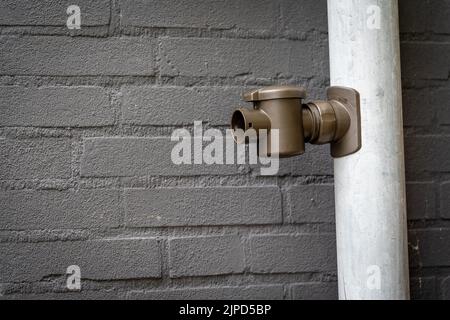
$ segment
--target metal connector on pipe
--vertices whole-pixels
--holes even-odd
[[[353,89],[341,87],[332,87],[327,90],[329,101],[312,101],[303,105],[302,100],[307,95],[302,87],[288,86],[271,86],[244,94],[244,100],[253,103],[253,109],[239,108],[232,114],[231,128],[244,130],[255,129],[257,134],[259,130],[268,130],[275,129],[279,130],[278,157],[289,157],[305,153],[305,142],[313,144],[330,144],[332,157],[341,157],[358,151],[361,146],[359,102],[359,94]],[[269,142],[269,153],[274,154]],[[245,142],[239,140],[235,137],[236,142]]]

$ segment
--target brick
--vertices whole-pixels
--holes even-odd
[[[305,153],[302,155],[286,159],[280,159],[280,170],[279,175],[307,176],[310,175],[334,175],[333,166],[333,159],[330,154],[330,150],[328,145],[312,145],[306,144]]]
[[[109,24],[110,10],[109,0],[99,0],[95,1],[83,0],[78,0],[74,3],[71,1],[35,0],[5,0],[0,2],[0,25],[58,26],[66,26],[66,21],[69,16],[66,12],[69,5],[76,4],[80,7],[81,15],[81,27],[86,26],[96,26]]]
[[[441,88],[433,91],[429,90],[432,92],[431,100],[431,104],[432,108],[437,110],[437,120],[440,125],[450,125],[450,107],[448,103],[450,100],[450,89],[446,88]]]
[[[410,282],[411,300],[434,300],[437,298],[436,281],[434,277],[410,277]]]
[[[450,3],[446,1],[416,0],[400,0],[399,3],[400,31],[406,33],[423,33],[428,32],[440,34],[446,34],[450,33],[450,25],[447,18],[450,13]]]
[[[413,89],[403,89],[403,105],[404,125],[409,126],[428,126],[432,124],[435,111],[435,106],[432,102],[433,91],[427,88],[423,90]]]
[[[407,178],[412,180],[416,177],[424,173],[437,172],[450,172],[450,157],[448,157],[448,147],[450,143],[450,136],[426,135],[428,136],[411,136],[405,138],[405,160]]]
[[[213,125],[229,125],[232,112],[240,105],[245,104],[241,99],[242,88],[238,87],[182,87],[128,86],[123,89],[122,107],[123,121],[126,123],[142,125],[178,125],[185,124],[192,125],[194,121],[200,121],[207,122]],[[186,108],[186,106],[195,106],[195,108]]]
[[[233,77],[244,75],[250,75],[256,77],[268,78],[280,75],[286,76],[311,77],[322,73],[323,63],[318,56],[317,50],[312,49],[313,43],[283,40],[235,39],[210,39],[188,38],[166,38],[161,40],[160,50],[161,62],[161,76],[179,76]]]
[[[409,234],[410,254],[410,266],[415,267],[419,266],[422,267],[446,267],[450,266],[450,252],[448,249],[448,244],[450,241],[450,230],[442,228],[428,228],[430,229],[410,230]]]
[[[403,89],[403,102],[404,124],[407,126],[428,126],[433,125],[436,121],[440,125],[450,125],[450,115],[448,102],[450,99],[450,90],[447,88],[430,88],[428,87],[423,89]]]
[[[315,145],[305,144],[305,153],[299,156],[279,159],[279,169],[277,175],[280,176],[331,176],[334,174],[333,167],[333,159],[330,154],[330,147],[327,145]],[[260,175],[260,165],[250,165],[255,175]]]
[[[48,139],[28,139],[22,140],[4,139],[0,139],[0,179],[26,179],[49,178],[69,178],[71,175],[71,144],[69,139],[50,138]]]
[[[250,268],[252,273],[288,273],[305,272],[336,271],[336,256],[335,235],[329,234],[299,234],[297,235],[260,235],[251,237],[249,243],[251,255],[250,258]]]
[[[424,23],[424,21],[431,20],[429,16],[431,12],[430,5],[428,0],[399,0],[399,12],[400,32],[405,33],[422,33],[430,30],[430,23]]]
[[[95,190],[63,191],[52,190],[30,191],[8,191],[0,192],[0,230],[60,229],[103,228],[113,227],[117,227],[120,222],[121,215],[119,203],[119,190],[106,190],[99,189]]]
[[[198,0],[194,2],[186,2],[175,0],[168,0],[162,6],[160,3],[141,0],[122,0],[121,5],[122,25],[127,26],[152,27],[176,27],[187,28],[238,29],[275,30],[278,12],[276,3],[270,0],[264,0],[260,1],[252,0],[238,0],[220,1]]]
[[[125,191],[126,224],[133,227],[172,226],[232,225],[270,224],[281,223],[281,191],[276,187],[218,187],[216,188],[167,188],[143,190],[129,189]]]
[[[210,165],[202,164],[184,164],[176,165],[172,163],[171,156],[172,147],[178,142],[171,142],[169,138],[164,137],[150,138],[144,138],[128,137],[126,138],[89,138],[84,140],[84,152],[81,161],[81,172],[82,176],[94,176],[98,177],[117,176],[142,176],[147,175],[170,176],[181,176],[215,174],[239,174],[238,165],[226,165],[214,164]]]
[[[284,30],[304,33],[310,31],[328,32],[327,25],[327,1],[323,0],[311,1],[283,0],[281,3],[281,21]]]
[[[325,222],[330,223],[334,222],[334,190],[333,185],[307,185],[303,186],[296,186],[289,189],[288,194],[290,209],[290,218],[292,222],[297,223],[311,222],[315,223],[320,222]]]
[[[0,87],[0,126],[31,126],[62,127],[71,126],[75,127],[112,125],[114,121],[114,114],[109,105],[109,97],[106,91],[99,87],[58,87],[28,88],[12,86]]]
[[[108,280],[113,279],[156,278],[161,277],[161,264],[159,242],[154,239],[122,239],[118,240],[99,240],[64,242],[15,243],[0,243],[0,281],[5,282],[39,281],[49,276],[59,275],[64,276],[69,265],[79,265],[81,273],[81,280],[86,279]]]
[[[441,185],[440,192],[440,214],[441,218],[446,219],[450,219],[450,182],[446,182]]]
[[[450,277],[446,277],[442,282],[441,287],[442,292],[442,296],[441,298],[445,300],[450,300]]]
[[[232,286],[222,287],[190,288],[175,289],[167,290],[134,291],[131,291],[126,298],[132,299],[169,300],[249,300],[279,300],[283,299],[284,294],[282,285],[251,285],[253,286],[237,287]]]
[[[435,201],[436,201],[434,187],[433,183],[423,182],[410,182],[406,184],[407,208],[407,212],[408,220],[412,220],[431,219],[435,217],[435,212],[436,208]]]
[[[449,69],[450,62],[448,54],[450,48],[450,44],[434,43],[402,42],[401,47],[402,75],[404,79],[418,80],[422,79],[423,80],[447,80],[449,75],[450,67]]]
[[[170,277],[174,278],[186,276],[203,276],[242,273],[244,270],[244,250],[239,236],[232,235],[230,236],[211,236],[201,237],[173,238],[169,240],[169,263]]]
[[[338,288],[336,282],[312,282],[310,283],[301,283],[292,285],[292,296],[294,300],[338,300]]]
[[[114,300],[123,299],[123,297],[119,291],[113,290],[83,290],[83,284],[81,284],[82,288],[80,291],[49,292],[47,293],[27,293],[6,295],[0,297],[0,300],[4,299],[5,300]]]
[[[73,37],[31,36],[20,37],[12,36],[0,37],[0,45],[3,49],[0,53],[0,59],[2,63],[0,67],[0,75],[46,75],[51,76],[90,75],[131,75],[150,76],[155,74],[154,53],[155,40],[142,37],[121,37],[99,38]]]
[[[450,24],[448,18],[450,15],[450,5],[449,1],[433,1],[432,5],[430,4],[431,13],[428,21],[432,27],[432,32],[439,34],[450,34]]]

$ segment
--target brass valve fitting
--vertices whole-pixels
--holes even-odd
[[[272,86],[245,93],[244,100],[253,103],[253,109],[239,108],[233,113],[231,123],[232,129],[241,129],[245,132],[252,127],[257,132],[262,129],[269,131],[278,128],[279,135],[278,150],[272,150],[270,136],[268,140],[267,153],[281,157],[288,157],[302,154],[305,150],[305,141],[314,144],[322,144],[331,143],[331,156],[336,157],[342,157],[358,151],[361,147],[360,112],[359,93],[354,89],[343,87],[331,87],[327,89],[327,101],[312,101],[303,105],[302,101],[306,96],[306,91],[302,87],[288,86]]]

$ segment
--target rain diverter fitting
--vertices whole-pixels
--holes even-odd
[[[359,94],[356,90],[344,87],[331,87],[327,89],[327,101],[313,101],[305,104],[301,102],[306,96],[305,88],[294,86],[271,86],[245,93],[243,97],[245,101],[253,103],[253,109],[241,108],[235,110],[232,116],[231,125],[234,130],[236,143],[248,143],[248,139],[241,139],[236,132],[247,132],[250,128],[255,130],[259,141],[258,131],[266,129],[269,134],[272,129],[278,129],[279,140],[276,146],[271,140],[270,134],[267,143],[260,145],[259,154],[274,155],[281,157],[289,157],[303,154],[305,150],[305,143],[318,144],[325,144],[330,143],[332,156],[336,158],[345,156],[357,152],[361,147],[360,101]]]

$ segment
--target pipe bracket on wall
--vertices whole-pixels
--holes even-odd
[[[328,88],[327,93],[327,101],[313,101],[303,105],[302,100],[306,97],[306,92],[302,87],[290,86],[271,86],[245,93],[244,100],[253,103],[253,110],[242,108],[236,110],[232,117],[232,128],[245,131],[251,128],[257,130],[263,129],[267,130],[278,129],[279,133],[278,151],[274,152],[273,148],[269,145],[267,150],[270,155],[276,153],[281,157],[288,157],[305,153],[305,141],[313,144],[325,144],[330,143],[332,156],[336,158],[341,157],[357,152],[361,147],[361,134],[360,101],[359,93],[355,90],[350,88],[337,86]]]
[[[327,89],[327,98],[333,106],[336,113],[347,112],[350,118],[348,129],[339,140],[331,142],[331,153],[332,157],[337,158],[352,154],[358,151],[361,147],[361,126],[360,103],[360,97],[358,92],[351,88],[334,86]]]

